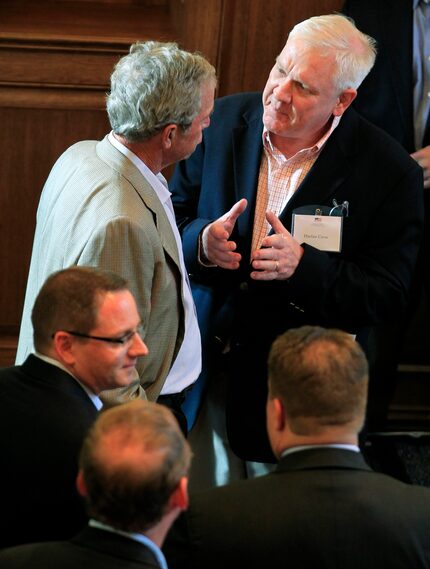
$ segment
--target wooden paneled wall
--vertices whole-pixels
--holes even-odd
[[[180,41],[186,49],[202,51],[217,68],[219,79],[219,89],[217,93],[221,96],[242,91],[262,90],[275,59],[284,45],[289,31],[296,23],[314,15],[330,13],[340,10],[344,0],[208,0],[204,3],[200,0],[186,0],[180,2],[170,1],[174,21],[178,27]]]
[[[170,22],[167,1],[135,2],[120,0],[113,2],[80,0],[71,2],[66,0],[3,0],[0,4],[0,123],[2,127],[0,150],[3,158],[0,170],[0,291],[0,366],[13,363],[26,284],[36,218],[36,209],[44,182],[57,157],[71,144],[81,139],[100,139],[109,129],[105,108],[105,96],[109,86],[109,76],[114,65],[136,39],[171,39],[174,34]]]

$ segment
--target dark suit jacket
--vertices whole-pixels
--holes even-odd
[[[262,477],[208,490],[191,496],[190,507],[185,516],[178,519],[165,544],[164,550],[170,569],[221,568],[226,569],[276,567],[293,567],[303,569],[407,569],[430,568],[430,489],[410,486],[385,475],[372,472],[359,454],[347,450],[331,449],[315,449],[295,453],[283,458],[275,472]]]
[[[72,540],[65,542],[54,542],[31,544],[5,550],[0,553],[0,566],[4,569],[104,569],[157,569],[159,565],[153,553],[145,546],[133,540],[111,532],[90,527],[87,527]]]
[[[377,43],[377,55],[374,67],[359,88],[357,98],[352,105],[366,118],[383,129],[401,143],[409,153],[415,152],[413,98],[414,85],[413,74],[413,17],[412,0],[347,0],[344,5],[343,12],[353,18],[358,28],[376,39]],[[424,190],[426,222],[411,294],[411,300],[404,322],[401,314],[398,315],[399,325],[394,328],[383,327],[374,338],[378,349],[378,359],[375,365],[375,373],[380,379],[380,385],[386,380],[388,388],[394,389],[393,383],[402,346],[402,337],[408,329],[408,322],[417,309],[422,310],[420,299],[426,290],[425,303],[429,315],[430,281],[430,266],[428,261],[430,250],[430,190]],[[424,131],[423,147],[430,145],[430,115]],[[426,343],[430,351],[430,342]],[[375,385],[370,387],[375,391]]]
[[[352,18],[359,29],[377,40],[377,56],[374,67],[359,88],[358,95],[353,104],[357,110],[372,122],[382,128],[402,144],[410,154],[415,150],[413,108],[413,19],[412,0],[347,0],[343,9],[344,13]],[[424,146],[430,143],[429,121],[428,120]]]
[[[249,279],[250,266],[249,262],[259,166],[262,149],[262,107],[260,93],[249,93],[218,99],[211,126],[205,130],[202,143],[188,160],[178,165],[171,182],[178,224],[182,232],[185,260],[192,275],[193,289],[206,349],[214,336],[231,339],[230,400],[227,415],[230,444],[238,455],[250,460],[267,460],[270,453],[265,433],[266,360],[269,348],[275,337],[289,328],[307,324],[337,327],[356,334],[364,345],[368,327],[385,320],[405,306],[422,229],[423,217],[421,169],[394,140],[349,109],[327,142],[315,164],[279,217],[289,231],[293,209],[311,204],[332,206],[335,198],[338,203],[349,202],[349,217],[344,219],[342,253],[325,253],[305,244],[303,257],[293,277],[289,280],[258,283]],[[227,211],[240,198],[248,198],[248,208],[238,220],[233,236],[243,257],[240,270],[204,269],[197,262],[198,236],[203,227]]]
[[[84,436],[97,416],[96,408],[81,386],[68,374],[30,354],[23,365],[0,370],[0,471],[1,481],[0,547],[35,541],[70,538],[86,523],[85,509],[75,487],[75,481],[78,468],[78,456]]]

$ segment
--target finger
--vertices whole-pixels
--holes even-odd
[[[420,166],[424,169],[426,169],[427,168],[430,161],[430,152],[428,151],[429,147],[425,147],[427,148],[419,150],[410,155],[418,164]]]
[[[252,280],[260,281],[264,281],[283,280],[279,278],[279,273],[275,272],[265,271],[254,271],[250,273],[250,276]]]
[[[252,260],[252,267],[257,270],[261,272],[263,271],[269,273],[275,273],[279,272],[279,261],[272,258],[268,258],[260,259],[256,259]]]
[[[217,265],[222,268],[227,269],[233,270],[239,268],[240,265],[241,255],[236,253],[232,253],[224,254],[220,253],[215,257]]]
[[[208,227],[208,238],[218,241],[219,240],[225,241],[228,239],[229,235],[228,231],[224,228],[223,224],[216,222],[215,222]]]
[[[279,219],[273,212],[269,211],[266,214],[266,218],[268,222],[271,226],[276,234],[290,234],[287,230],[283,225]]]
[[[223,253],[226,252],[228,253],[234,251],[238,247],[234,241],[228,241],[225,239],[216,239],[209,236],[208,241],[208,245],[215,253],[219,252]]]
[[[247,205],[247,199],[241,199],[233,205],[231,209],[221,218],[224,222],[229,222],[233,227],[238,217],[245,211]]]
[[[430,146],[426,146],[418,150],[411,154],[411,157],[417,161],[420,160],[430,157]]]

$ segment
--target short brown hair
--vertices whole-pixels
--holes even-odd
[[[268,365],[269,371],[269,398],[278,397],[282,402],[292,430],[297,434],[314,434],[323,428],[330,426],[351,424],[356,425],[357,432],[361,429],[364,420],[367,396],[368,376],[368,365],[365,354],[359,344],[348,333],[338,330],[309,326],[288,331],[276,339],[271,348]]]
[[[113,527],[130,532],[141,532],[151,527],[162,518],[172,492],[176,489],[181,478],[188,474],[191,458],[191,450],[170,410],[162,405],[141,400],[134,401],[103,411],[93,426],[84,442],[80,457],[80,465],[87,490],[87,505],[90,516]]]
[[[96,326],[99,305],[104,293],[129,289],[125,279],[109,271],[88,267],[74,266],[51,274],[47,279],[36,297],[31,316],[34,333],[34,344],[37,351],[44,352],[50,345],[52,341],[52,335],[59,330],[70,330],[88,333]]]

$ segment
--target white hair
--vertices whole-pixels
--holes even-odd
[[[348,88],[357,89],[373,66],[376,58],[376,41],[371,37],[363,33],[357,29],[352,19],[339,14],[312,17],[296,25],[289,34],[289,39],[299,39],[312,49],[316,48],[322,56],[334,55],[337,69],[334,82],[340,92]]]

